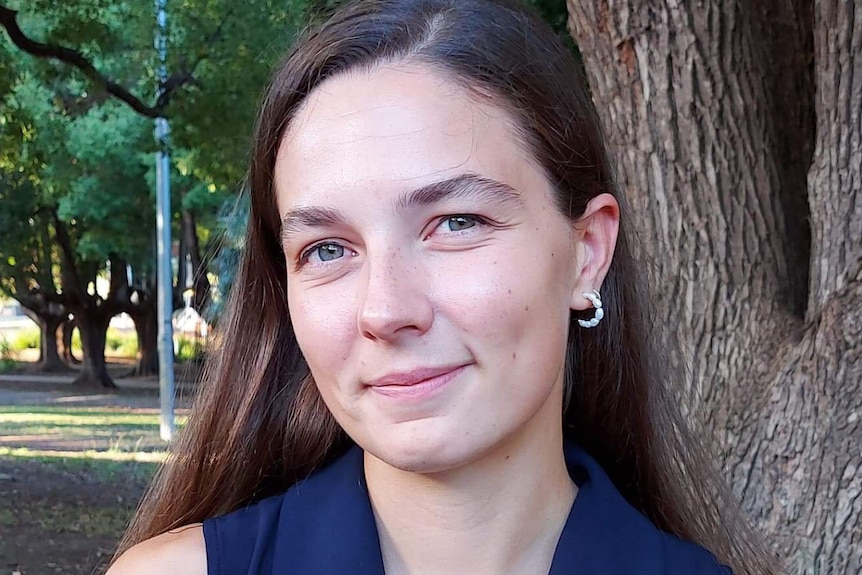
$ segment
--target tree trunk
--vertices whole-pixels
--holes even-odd
[[[36,371],[43,372],[55,372],[68,371],[68,367],[62,360],[58,352],[57,339],[57,329],[65,318],[64,310],[58,306],[47,305],[44,301],[38,302],[32,297],[26,303],[33,307],[23,307],[25,314],[40,327],[40,352],[39,361],[36,367]]]
[[[201,257],[194,213],[189,210],[184,210],[181,214],[181,229],[179,249],[180,253],[180,265],[178,271],[177,288],[181,293],[188,289],[193,289],[194,293],[192,300],[192,306],[196,311],[201,312],[209,301],[211,287],[206,272],[206,267]]]
[[[158,342],[158,330],[157,311],[153,301],[149,297],[131,316],[135,324],[138,343],[138,352],[136,365],[133,374],[137,376],[152,375],[157,375],[159,371]]]
[[[79,359],[75,357],[72,348],[72,340],[74,331],[77,326],[77,321],[74,319],[67,319],[62,324],[62,357],[65,362],[70,365],[77,365],[81,363]]]
[[[862,571],[862,546],[851,535],[862,531],[862,423],[862,330],[862,174],[862,10],[846,0],[734,2],[715,0],[687,3],[665,0],[569,0],[570,27],[582,53],[593,96],[619,173],[620,186],[630,204],[641,254],[655,264],[652,296],[669,349],[684,350],[671,359],[681,374],[690,358],[691,381],[683,381],[690,415],[714,430],[732,487],[781,556],[789,558],[793,573],[854,574]]]
[[[40,362],[38,367],[39,371],[46,372],[68,371],[69,367],[61,360],[58,350],[57,339],[57,333],[59,326],[63,323],[63,318],[52,317],[43,320],[39,322],[40,330]]]
[[[106,314],[92,313],[94,314],[76,314],[83,348],[83,359],[80,372],[74,383],[81,386],[92,387],[115,388],[116,386],[108,372],[105,357],[106,333],[111,317]]]

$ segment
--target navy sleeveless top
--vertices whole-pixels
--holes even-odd
[[[364,478],[363,451],[355,446],[336,461],[285,492],[220,517],[204,520],[203,526],[209,575],[385,575],[375,522]],[[549,575],[594,573],[608,575],[732,575],[729,567],[721,566],[710,552],[701,547],[660,531],[622,497],[598,463],[579,446],[569,442],[565,448],[566,462],[573,480],[579,489],[558,543]]]

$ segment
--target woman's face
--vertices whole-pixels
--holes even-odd
[[[283,220],[283,247],[287,265],[288,304],[295,333],[323,399],[344,430],[369,453],[401,469],[431,472],[457,467],[522,433],[559,433],[564,361],[570,307],[588,307],[580,294],[595,286],[583,284],[579,272],[585,252],[570,221],[554,207],[551,185],[519,142],[506,114],[424,66],[385,66],[372,72],[343,75],[328,80],[309,96],[281,143],[275,170],[278,209]]]

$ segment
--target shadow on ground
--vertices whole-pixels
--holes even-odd
[[[71,376],[0,375],[0,575],[97,574],[103,573],[119,539],[159,461],[164,459],[166,444],[158,438],[158,380],[118,378],[118,391],[110,393],[83,392],[71,386]],[[180,424],[194,386],[187,385],[182,388],[177,403]]]

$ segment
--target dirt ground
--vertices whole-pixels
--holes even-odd
[[[0,516],[4,515],[0,532],[0,573],[28,575],[103,573],[114,550],[118,539],[131,516],[146,484],[146,480],[133,472],[122,478],[122,472],[117,474],[117,481],[106,482],[99,474],[82,470],[66,470],[38,461],[0,459]]]
[[[154,463],[99,461],[77,458],[26,458],[0,455],[0,575],[95,574],[103,573],[119,539],[138,502],[155,467]],[[159,404],[157,380],[118,379],[120,390],[111,393],[85,392],[72,388],[70,376],[0,375],[0,406],[56,406],[109,407],[133,413],[157,413]],[[72,444],[57,436],[12,436],[0,437],[0,447],[66,451],[107,448],[98,437]],[[189,401],[178,400],[178,408],[184,412]]]

